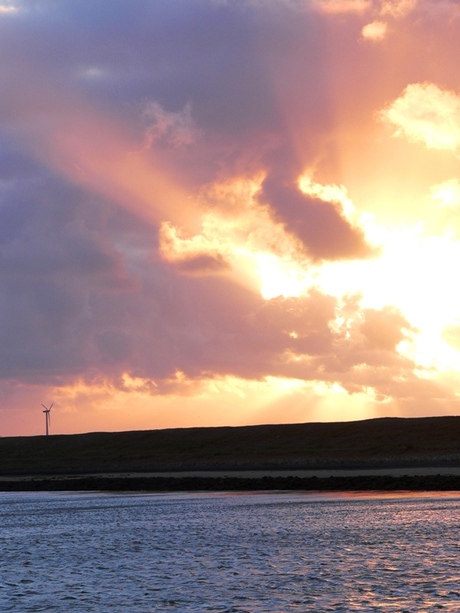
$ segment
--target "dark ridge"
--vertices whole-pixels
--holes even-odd
[[[110,433],[106,432],[82,434],[0,438],[0,475],[71,474],[141,472],[192,470],[218,470],[371,467],[442,466],[460,466],[460,417],[430,417],[426,418],[385,418],[354,422],[291,424],[236,427],[188,428]]]

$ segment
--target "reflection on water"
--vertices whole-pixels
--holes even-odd
[[[391,496],[281,493],[129,495],[0,493],[0,611],[170,612],[247,612],[324,611],[350,612],[355,611],[416,612],[460,610],[459,541],[459,495],[429,496],[395,494]]]

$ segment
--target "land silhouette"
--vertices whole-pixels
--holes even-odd
[[[460,417],[430,417],[426,418],[386,418],[352,422],[290,424],[235,427],[184,428],[159,430],[0,438],[0,490],[37,489],[167,490],[228,489],[403,489],[460,490]]]

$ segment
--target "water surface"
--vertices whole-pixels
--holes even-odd
[[[0,611],[165,612],[256,612],[315,611],[416,612],[460,610],[459,527],[460,496],[389,496],[282,493],[126,495],[86,493],[0,493]]]

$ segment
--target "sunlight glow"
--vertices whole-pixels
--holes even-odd
[[[441,339],[441,334],[446,326],[456,321],[460,312],[460,295],[453,279],[448,283],[447,278],[453,274],[449,270],[449,263],[460,259],[460,243],[453,240],[448,236],[424,236],[422,224],[417,224],[411,227],[378,230],[383,247],[381,257],[375,260],[330,264],[318,272],[319,284],[322,290],[335,295],[360,294],[363,307],[381,308],[386,305],[392,305],[399,309],[413,326],[419,331],[415,338],[414,359],[425,366],[434,365],[440,368],[450,368],[459,363],[460,354]]]
[[[460,352],[443,338],[443,331],[448,326],[457,325],[460,311],[460,294],[457,289],[448,263],[460,260],[460,245],[451,231],[432,236],[428,235],[422,221],[409,225],[389,228],[379,225],[374,217],[365,213],[358,215],[345,187],[340,185],[324,185],[313,180],[313,171],[307,171],[299,178],[299,186],[304,193],[327,202],[335,203],[350,222],[355,223],[364,230],[368,241],[382,250],[374,259],[313,263],[300,256],[287,236],[254,203],[258,182],[251,184],[240,182],[239,191],[245,194],[245,206],[239,201],[240,213],[230,221],[209,212],[203,219],[203,234],[180,243],[175,235],[175,249],[185,252],[189,250],[218,250],[226,254],[239,278],[257,286],[264,299],[268,300],[278,297],[301,297],[314,288],[339,299],[357,295],[362,308],[381,309],[389,305],[399,310],[413,328],[410,339],[401,343],[398,350],[424,368],[432,368],[439,372],[456,368],[460,359]],[[460,183],[455,179],[435,185],[431,188],[431,198],[443,206],[454,207],[460,200]],[[276,236],[276,249],[270,247],[270,236]],[[341,325],[348,325],[345,318]]]
[[[440,206],[454,208],[460,206],[460,183],[458,179],[451,179],[431,187],[431,196],[434,201],[438,202]]]
[[[288,261],[284,261],[280,258],[272,254],[266,253],[260,253],[255,256],[256,264],[256,272],[259,277],[262,297],[268,300],[277,296],[290,297],[298,297],[307,290],[308,287],[312,285],[313,280],[308,272],[303,271],[296,262]]]

